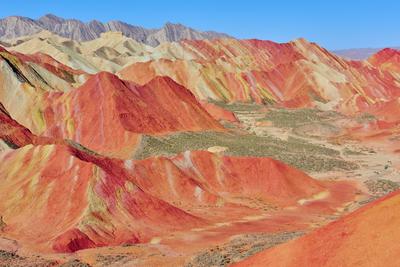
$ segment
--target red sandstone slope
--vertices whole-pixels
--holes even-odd
[[[43,144],[60,143],[63,141],[61,140],[54,140],[50,138],[43,137],[39,137],[35,135],[28,129],[24,127],[17,122],[11,118],[9,114],[0,102],[0,141],[6,142],[7,147],[13,148],[17,148],[32,144],[37,145]]]
[[[3,49],[0,53],[0,102],[8,112],[11,118],[38,136],[45,136],[57,139],[71,139],[97,152],[116,157],[127,158],[133,154],[140,139],[140,134],[163,134],[179,131],[223,130],[222,126],[211,117],[188,90],[166,77],[157,77],[147,84],[139,86],[131,82],[123,81],[110,73],[100,73],[93,76],[77,89],[71,86],[71,80],[75,72],[69,72],[70,68],[60,65],[49,57],[40,55],[28,56],[20,54],[14,55]],[[37,68],[30,63],[44,64],[48,68]]]
[[[31,62],[37,64],[41,66],[47,70],[55,74],[59,77],[68,82],[72,83],[76,83],[87,78],[88,74],[81,70],[76,70],[69,67],[56,60],[50,56],[41,52],[29,55],[16,52],[12,53],[17,56],[22,60],[26,62]]]
[[[197,151],[193,152],[187,151],[173,159],[174,163],[181,168],[181,170],[199,184],[205,190],[209,190],[229,199],[240,198],[240,197],[257,198],[269,203],[280,206],[293,205],[300,199],[316,194],[326,189],[323,185],[304,173],[285,164],[271,158],[237,157],[222,156],[206,152]]]
[[[0,102],[0,140],[3,140],[8,143],[9,146],[15,147],[19,147],[27,145],[36,143],[37,137],[33,135],[30,131],[19,124],[14,120],[10,116]]]
[[[71,139],[97,152],[116,157],[127,158],[131,156],[139,140],[141,134],[164,134],[179,131],[223,130],[222,126],[211,117],[201,106],[190,92],[167,77],[158,77],[143,86],[139,86],[133,83],[124,81],[109,73],[103,72],[92,76],[84,85],[68,93],[50,93],[45,96],[45,103],[43,113],[46,130],[41,134],[63,139]]]
[[[110,159],[87,151],[75,146],[62,145],[28,146],[19,149],[5,151],[0,154],[0,194],[4,200],[0,204],[0,213],[6,226],[3,229],[3,236],[16,240],[25,248],[36,251],[47,251],[70,252],[85,248],[128,243],[148,242],[154,237],[162,236],[175,231],[193,229],[221,222],[237,221],[242,224],[244,215],[260,215],[260,211],[245,206],[254,201],[274,207],[274,212],[282,211],[290,207],[290,213],[297,211],[296,219],[291,215],[293,225],[306,227],[315,213],[333,214],[336,209],[354,198],[354,188],[350,185],[340,185],[342,192],[349,191],[347,195],[342,193],[338,194],[332,183],[318,182],[303,173],[274,160],[266,158],[240,158],[219,156],[208,152],[188,152],[173,158],[152,158],[140,161]]]
[[[127,160],[123,162],[123,167],[129,175],[133,175],[136,184],[146,192],[180,208],[186,210],[197,208],[200,216],[207,216],[207,209],[201,210],[200,206],[209,205],[215,208],[219,205],[231,205],[228,203],[238,203],[246,205],[246,201],[250,199],[256,199],[266,204],[282,208],[291,205],[296,205],[299,200],[329,189],[326,184],[318,182],[302,172],[270,158],[232,157],[218,155],[203,151],[187,151],[183,154],[170,158],[161,157],[145,159],[141,161]],[[100,165],[105,163],[96,163]]]
[[[387,48],[384,49],[371,56],[368,60],[371,64],[383,70],[386,70],[394,72],[398,74],[400,74],[400,51],[395,49]]]
[[[80,249],[97,246],[112,245],[127,243],[148,242],[152,236],[171,231],[203,225],[203,221],[156,198],[142,191],[129,176],[117,176],[91,163],[82,161],[72,155],[69,148],[65,146],[48,145],[35,147],[29,146],[13,151],[2,152],[0,164],[1,194],[3,200],[0,204],[0,212],[6,225],[3,229],[3,234],[18,241],[22,244],[37,251],[49,251],[70,252]]]
[[[398,231],[398,226],[400,222],[400,191],[389,196],[374,202],[310,234],[285,244],[273,248],[257,254],[242,262],[232,265],[236,266],[274,266],[278,267],[303,266],[315,267],[324,266],[331,267],[341,266],[345,267],[356,266],[400,266],[400,260],[398,256],[400,252],[399,240],[400,238],[400,231]]]
[[[200,103],[205,110],[214,118],[219,121],[223,121],[230,122],[235,123],[233,122],[238,122],[238,120],[233,112],[227,110],[212,103],[204,101],[200,101]]]
[[[171,79],[167,77],[156,77],[148,83],[143,86],[139,86],[128,83],[115,94],[115,98],[117,109],[119,110],[121,122],[125,128],[134,132],[156,134],[186,130],[193,131],[210,129],[221,130],[222,128],[201,106],[187,89],[177,84]],[[112,76],[116,79],[116,76]]]
[[[43,90],[50,91],[66,91],[70,90],[73,84],[78,84],[87,78],[87,74],[84,72],[75,70],[55,60],[46,54],[38,53],[31,55],[27,55],[16,52],[10,52],[3,48],[0,48],[0,61],[12,69],[13,72],[30,85],[34,87],[39,87]],[[4,67],[2,67],[2,72],[4,72]]]

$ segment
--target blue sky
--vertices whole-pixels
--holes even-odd
[[[249,38],[266,39],[279,42],[285,42],[300,37],[316,42],[329,49],[337,49],[359,47],[377,47],[400,46],[400,1],[394,0],[305,0],[299,1],[291,0],[240,0],[165,0],[141,1],[130,0],[22,0],[10,0],[1,4],[0,17],[18,15],[36,18],[48,13],[68,18],[75,18],[85,21],[96,19],[101,21],[120,20],[133,24],[151,28],[161,27],[165,22],[181,23],[200,30],[213,30],[227,33],[239,38]]]

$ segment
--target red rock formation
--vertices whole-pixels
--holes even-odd
[[[387,48],[386,48],[371,56],[368,60],[373,66],[380,68],[380,69],[394,72],[398,74],[400,73],[400,51],[395,49]]]
[[[81,70],[76,70],[69,67],[54,59],[50,56],[46,54],[40,52],[30,55],[23,54],[16,52],[11,52],[15,55],[20,59],[25,62],[30,62],[35,63],[43,67],[52,73],[56,74],[59,77],[71,83],[77,82],[79,78],[77,77],[81,75],[85,77],[80,79],[87,78],[88,74]]]
[[[0,101],[12,118],[35,135],[53,138],[58,140],[71,139],[92,150],[111,156],[122,158],[128,158],[132,156],[142,134],[165,134],[178,131],[199,131],[210,130],[223,131],[223,127],[205,111],[192,94],[185,88],[177,84],[167,77],[157,77],[147,84],[140,86],[130,82],[123,81],[111,74],[105,72],[94,75],[81,86],[75,89],[71,86],[70,75],[78,74],[48,57],[39,55],[27,56],[20,54],[15,55],[3,50],[1,54],[0,67]],[[41,64],[51,70],[44,68],[39,70],[29,64],[33,62]]]
[[[238,120],[234,114],[234,113],[227,110],[223,108],[218,106],[215,104],[204,101],[200,101],[201,104],[204,109],[215,119],[219,121],[236,122],[238,122]]]
[[[56,238],[54,242],[53,249],[58,252],[69,253],[84,249],[96,247],[96,245],[88,236],[77,229],[71,229]]]
[[[179,131],[223,130],[222,126],[211,117],[201,106],[190,92],[168,78],[158,77],[141,87],[130,82],[123,81],[111,74],[103,72],[93,76],[82,86],[68,93],[49,93],[46,97],[46,107],[44,111],[44,120],[47,128],[43,135],[71,139],[97,152],[116,157],[128,158],[133,154],[141,134],[164,134]]]
[[[17,147],[26,146],[24,145],[32,144],[36,142],[36,137],[30,131],[19,124],[11,118],[3,106],[0,103],[0,139],[2,139],[8,143],[12,146]]]
[[[67,91],[71,89],[73,83],[79,83],[87,78],[87,74],[82,71],[75,70],[55,60],[46,54],[38,53],[31,55],[27,55],[16,52],[9,52],[3,48],[0,51],[0,60],[5,62],[22,81],[26,82],[35,87],[39,87],[43,90],[52,91]]]
[[[219,40],[198,40],[184,41],[179,44],[180,52],[172,52],[161,47],[158,52],[166,55],[150,61],[135,63],[120,71],[119,75],[123,78],[143,84],[158,75],[167,75],[190,90],[201,100],[211,99],[228,102],[239,101],[254,101],[258,103],[276,103],[288,107],[307,107],[317,105],[327,109],[335,109],[350,114],[365,110],[376,103],[389,101],[400,96],[399,83],[399,77],[395,73],[384,71],[381,65],[376,65],[365,62],[347,61],[332,54],[315,44],[302,39],[283,44],[278,44],[270,41],[218,39]],[[171,56],[176,59],[170,60]]]
[[[204,221],[146,193],[136,186],[130,176],[116,176],[108,169],[103,169],[92,163],[82,161],[71,154],[70,149],[66,146],[49,145],[34,147],[29,145],[17,150],[3,152],[0,157],[0,178],[2,186],[0,192],[3,200],[0,204],[0,211],[7,226],[3,230],[3,234],[20,242],[26,246],[38,251],[47,251],[72,252],[79,249],[98,246],[122,244],[126,242],[147,242],[151,237],[159,234],[202,225]],[[112,161],[107,165],[112,167]]]
[[[165,158],[151,158],[140,161],[111,159],[85,150],[75,145],[57,145],[35,146],[28,145],[15,151],[9,150],[0,154],[0,194],[6,201],[0,202],[0,212],[6,225],[3,231],[6,237],[18,240],[23,246],[36,251],[72,252],[80,249],[110,245],[119,245],[129,242],[148,242],[154,237],[161,236],[173,231],[186,230],[231,220],[242,220],[241,217],[247,214],[259,215],[259,211],[246,207],[253,199],[283,211],[286,206],[303,214],[299,217],[304,219],[316,212],[330,214],[340,206],[354,197],[354,192],[343,196],[343,192],[355,189],[350,185],[341,185],[341,192],[338,196],[332,184],[316,181],[301,172],[269,158],[241,158],[222,156],[206,152],[187,152],[171,159]]]
[[[6,142],[8,146],[14,148],[18,148],[26,145],[33,144],[39,145],[40,144],[52,143],[56,141],[45,137],[39,137],[35,135],[30,131],[11,118],[7,111],[6,111],[4,107],[0,102],[0,139]]]
[[[234,157],[222,156],[203,151],[187,152],[173,159],[176,165],[203,188],[212,192],[224,192],[224,196],[228,199],[233,199],[239,197],[249,197],[261,199],[268,203],[280,206],[286,206],[295,204],[299,199],[304,198],[320,192],[325,189],[323,185],[302,172],[270,158]]]

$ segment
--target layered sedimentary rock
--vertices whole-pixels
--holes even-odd
[[[171,132],[182,131],[223,130],[222,126],[208,113],[202,107],[191,93],[185,88],[166,77],[157,77],[148,83],[140,86],[131,82],[123,81],[114,75],[103,72],[90,77],[82,86],[75,88],[69,85],[65,79],[69,79],[74,72],[66,67],[60,68],[52,64],[47,67],[50,71],[44,68],[42,74],[35,71],[29,63],[31,58],[39,62],[36,57],[13,55],[4,50],[2,64],[0,101],[12,118],[35,134],[41,136],[52,137],[56,139],[71,139],[92,150],[112,156],[127,158],[132,155],[140,138],[140,134],[165,134]],[[65,83],[68,87],[60,88],[53,84],[54,80],[60,81],[57,85]]]
[[[393,49],[389,48],[387,48],[380,51],[368,58],[368,62],[369,62],[373,65],[383,70],[391,71],[392,72],[398,75],[400,75],[400,50]]]
[[[301,172],[269,158],[239,158],[223,156],[204,151],[190,152],[171,158],[157,157],[139,161],[111,159],[83,149],[78,146],[60,145],[25,146],[19,149],[3,151],[0,155],[0,181],[2,185],[0,192],[4,200],[0,204],[0,211],[4,225],[2,229],[4,236],[17,240],[24,247],[33,251],[50,252],[73,252],[77,250],[94,247],[150,242],[152,238],[176,231],[195,229],[227,220],[240,219],[241,214],[248,214],[251,209],[244,207],[255,200],[274,207],[278,211],[288,207],[292,210],[303,209],[302,216],[315,212],[332,213],[345,202],[352,198],[352,194],[345,196],[342,184],[342,192],[338,194],[333,183],[318,182]],[[249,214],[260,214],[256,209]],[[347,190],[353,190],[351,185],[347,185]]]
[[[92,150],[112,156],[126,158],[132,156],[141,134],[163,134],[180,131],[192,131],[213,130],[222,131],[223,129],[201,106],[190,92],[170,79],[158,77],[141,87],[130,82],[123,81],[110,73],[98,73],[79,88],[67,94],[52,94],[46,95],[46,104],[43,110],[45,126],[41,134],[58,138],[71,139]]]
[[[17,245],[28,251],[41,253],[70,252],[91,248],[147,243],[161,249],[170,248],[172,257],[176,251],[190,253],[182,247],[193,244],[192,253],[226,241],[234,235],[248,233],[303,233],[347,212],[362,194],[357,183],[340,180],[315,180],[305,173],[276,160],[264,157],[234,157],[226,147],[206,146],[207,151],[184,151],[198,145],[184,142],[177,155],[169,151],[171,137],[184,138],[196,131],[200,141],[219,132],[239,138],[248,134],[235,115],[221,107],[235,107],[234,102],[247,102],[293,108],[312,107],[354,115],[368,112],[367,120],[355,122],[351,116],[341,115],[346,122],[337,123],[353,137],[366,133],[392,132],[398,125],[399,95],[400,97],[397,51],[385,50],[366,61],[360,62],[344,60],[303,39],[283,44],[266,41],[228,39],[184,41],[151,47],[136,42],[120,33],[110,32],[88,42],[70,40],[44,32],[37,35],[11,41],[6,49],[0,48],[0,210],[2,237],[16,241]],[[359,241],[370,229],[364,220],[372,225],[378,221],[394,231],[384,207],[395,196],[349,216],[301,239],[277,248],[243,264],[251,264],[255,261],[280,264],[294,264],[291,258],[280,259],[290,250],[306,265],[307,256],[316,265],[340,265],[340,259],[347,259],[342,263],[357,264],[360,253],[373,253],[369,247],[362,247]],[[293,138],[284,128],[282,139],[271,139],[268,144],[282,143],[271,150],[288,149],[287,157],[291,157],[289,142],[303,156],[302,148],[323,149],[339,158],[347,152],[321,147],[301,140],[290,142],[283,140]],[[268,109],[244,109],[239,117],[262,123]],[[144,156],[142,161],[133,159],[140,149],[152,149],[162,143],[164,156]],[[268,137],[270,124],[266,123],[265,138],[250,138],[246,153]],[[377,254],[386,243],[392,254],[396,247],[384,237]],[[224,129],[219,121],[228,122],[229,129]],[[314,124],[329,122],[329,116]],[[303,139],[314,140],[311,136],[304,135]],[[236,103],[238,107],[255,107]]]
[[[331,54],[327,51],[314,44],[301,39],[285,44],[278,44],[266,41],[221,39],[209,41],[185,41],[180,43],[182,52],[173,53],[176,59],[172,60],[162,58],[140,63],[136,63],[120,71],[119,76],[144,84],[150,77],[158,75],[168,75],[189,89],[200,99],[212,99],[220,101],[239,101],[265,103],[277,103],[289,107],[303,107],[316,105],[325,109],[336,108],[344,112],[353,113],[363,110],[376,103],[391,100],[399,95],[398,87],[399,83],[397,76],[373,66],[367,62],[352,62],[344,60]]]
[[[335,109],[348,114],[364,113],[372,106],[390,101],[399,96],[399,70],[397,69],[396,50],[386,49],[366,61],[349,61],[334,55],[314,43],[310,43],[303,39],[281,44],[269,41],[224,39],[206,40],[187,40],[176,43],[164,43],[155,48],[140,44],[118,33],[105,33],[97,39],[87,42],[69,41],[48,33],[42,33],[36,36],[21,38],[12,42],[9,48],[23,53],[46,52],[70,67],[82,68],[92,73],[102,70],[116,72],[121,78],[144,84],[157,76],[167,76],[187,88],[199,99],[204,101],[245,102],[271,103],[293,108],[316,106],[325,110]]]
[[[80,42],[55,35],[48,31],[44,31],[31,36],[26,36],[10,41],[9,49],[26,54],[33,54],[38,52],[45,53],[71,67],[77,69],[90,73],[95,73],[99,71],[109,71],[114,72],[118,70],[123,66],[128,63],[136,60],[136,56],[140,56],[145,60],[154,48],[137,42],[130,38],[123,36],[121,32],[110,32],[102,33],[99,38],[85,42]]]
[[[18,148],[26,145],[33,144],[40,144],[41,139],[34,135],[29,130],[22,126],[17,122],[13,119],[10,116],[3,106],[0,103],[0,141],[5,143],[3,148],[11,147],[12,148]]]
[[[123,243],[128,242],[134,243],[148,241],[151,236],[162,232],[203,225],[201,220],[184,212],[146,193],[135,185],[129,177],[117,176],[91,163],[85,162],[72,155],[70,149],[66,146],[49,145],[36,147],[29,145],[15,151],[8,151],[1,153],[0,174],[2,186],[1,193],[3,200],[0,206],[0,212],[6,225],[2,232],[37,250],[65,252],[71,252],[85,248]]]

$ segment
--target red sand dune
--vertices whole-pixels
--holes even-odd
[[[400,222],[400,192],[396,192],[388,196],[372,203],[326,226],[298,239],[262,252],[231,266],[274,266],[278,267],[303,266],[315,267],[326,266],[341,266],[345,267],[356,266],[400,266],[400,248],[399,244],[400,234],[398,230],[398,226]]]

